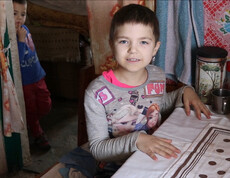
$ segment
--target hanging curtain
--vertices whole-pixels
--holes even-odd
[[[25,122],[25,112],[24,99],[22,87],[21,77],[17,45],[15,27],[14,27],[13,4],[11,0],[9,1],[0,1],[0,72],[1,76],[0,85],[0,123],[1,121],[0,130],[0,160],[2,164],[0,166],[0,172],[3,173],[7,171],[6,168],[9,171],[15,168],[22,168],[23,164],[27,164],[30,160],[30,155],[28,138],[26,126],[23,122]],[[7,164],[4,163],[4,159]]]
[[[9,70],[10,44],[11,43],[7,43],[5,48],[3,44],[1,36],[0,37],[0,68],[1,72],[2,96],[2,103],[3,117],[4,135],[8,137],[12,137],[12,132],[16,132],[19,133],[24,129],[24,125],[21,111],[18,100],[17,95],[13,81]]]
[[[8,33],[6,25],[6,16],[4,13],[1,19],[1,25],[0,46],[0,63],[1,79],[2,101],[3,121],[4,131],[4,135],[8,137],[12,136],[12,132],[16,132],[19,133],[24,129],[24,125],[21,110],[19,104],[17,95],[13,81],[13,80],[10,73],[10,66],[11,56],[10,47],[11,45],[9,40]],[[5,7],[4,5],[3,8]]]
[[[100,74],[102,71],[115,67],[116,63],[113,59],[109,44],[109,34],[111,19],[118,9],[125,5],[131,4],[131,3],[143,5],[148,7],[153,10],[154,10],[154,0],[117,0],[103,1],[87,0],[88,17],[89,21],[89,27],[91,43],[91,47],[92,51],[96,74]]]
[[[0,164],[1,162],[0,167],[0,175],[1,175],[7,172],[7,168],[6,155],[4,145],[4,138],[2,132],[3,134],[2,123],[2,114],[1,114],[2,112],[0,112],[0,122],[1,120],[0,125]],[[2,1],[0,1],[0,39],[3,33],[4,35],[5,29],[5,12],[4,14],[5,10],[5,3]],[[1,108],[0,110],[2,111],[2,105],[1,101],[2,102],[0,99],[0,104]],[[0,95],[1,96],[1,92]],[[1,98],[3,97],[0,97]]]
[[[205,30],[204,42],[206,46],[217,46],[223,48],[228,51],[228,60],[230,60],[230,1],[228,0],[220,0],[216,1],[210,0],[205,0],[203,1],[204,7],[204,32]]]
[[[159,51],[156,57],[155,64],[163,68],[166,72],[167,78],[171,79],[175,81],[179,81],[185,84],[193,84],[195,77],[195,50],[204,44],[203,16],[203,0],[185,0],[187,1],[181,0],[168,1],[156,0],[156,13],[159,20],[160,28],[160,36],[161,46]]]

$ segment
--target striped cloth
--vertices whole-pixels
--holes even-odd
[[[159,51],[156,57],[155,64],[165,70],[167,78],[184,83],[189,85],[194,84],[195,78],[195,62],[196,64],[195,51],[196,49],[204,44],[203,15],[203,0],[197,0],[196,1],[190,0],[185,1],[181,0],[167,1],[157,0],[156,7],[156,13],[159,20],[160,32],[160,38],[161,46]]]

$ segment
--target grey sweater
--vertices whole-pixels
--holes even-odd
[[[85,98],[84,103],[86,115],[86,120],[89,143],[91,153],[97,160],[106,161],[123,161],[128,158],[131,154],[137,150],[136,143],[138,135],[142,132],[148,134],[148,129],[147,125],[144,121],[137,123],[138,118],[146,115],[144,108],[148,108],[154,104],[158,105],[161,113],[169,111],[177,107],[183,106],[182,99],[184,87],[177,90],[166,94],[166,82],[165,73],[159,68],[153,65],[146,66],[148,73],[148,78],[145,83],[137,87],[131,88],[121,88],[107,81],[102,75],[91,82],[85,92]],[[160,121],[160,117],[158,118],[158,125]],[[141,127],[136,127],[142,123]]]

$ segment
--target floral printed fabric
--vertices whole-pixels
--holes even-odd
[[[204,7],[204,28],[205,34],[204,38],[206,47],[207,46],[217,46],[223,48],[228,51],[228,59],[230,59],[230,0],[220,0],[216,1],[210,0],[205,0],[203,1]]]
[[[0,47],[0,56],[1,63],[0,65],[1,69],[1,73],[2,93],[2,97],[3,113],[4,136],[12,136],[12,132],[20,132],[24,127],[23,120],[20,108],[17,97],[16,91],[10,74],[8,66],[7,59],[3,52],[3,46],[1,42]]]
[[[0,34],[0,66],[1,80],[2,100],[3,119],[4,135],[9,137],[12,136],[12,132],[21,132],[24,127],[23,119],[18,100],[14,84],[11,76],[9,70],[8,62],[9,60],[10,48],[10,44],[11,43],[4,45],[8,47],[4,48],[3,41],[7,41],[2,39],[4,38],[3,37],[5,35],[6,31],[6,16],[4,15],[5,7],[4,3],[1,3],[1,8],[0,29],[1,29]]]

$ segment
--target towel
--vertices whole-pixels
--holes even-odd
[[[160,38],[161,46],[156,57],[155,61],[155,65],[160,67],[166,71],[166,77],[175,81],[179,81],[186,84],[190,85],[195,83],[195,66],[196,62],[195,51],[196,49],[204,44],[203,15],[203,2],[199,0],[200,1],[187,0],[189,1],[180,0],[168,1],[156,0],[156,14],[158,18],[159,22],[160,32]]]

